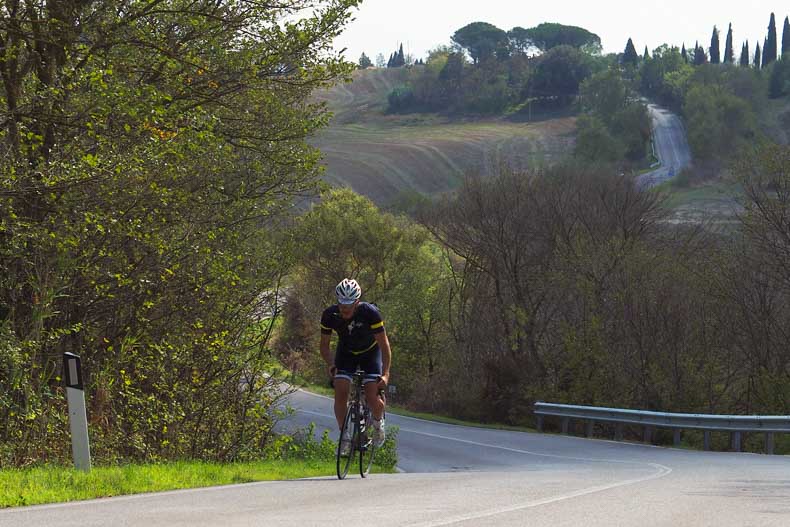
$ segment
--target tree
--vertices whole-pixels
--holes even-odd
[[[612,68],[606,71],[597,73],[586,79],[580,86],[580,94],[582,106],[585,111],[593,112],[609,126],[619,111],[626,107],[629,95],[627,88],[619,73],[616,69]]]
[[[781,53],[783,57],[786,53],[790,53],[790,17],[786,16],[784,23],[782,39],[782,44]]]
[[[743,44],[739,64],[742,67],[748,67],[750,64],[750,60],[748,44],[748,40]]]
[[[543,23],[535,27],[526,30],[525,35],[528,40],[536,47],[544,52],[558,46],[565,45],[580,49],[586,52],[594,54],[599,54],[601,50],[601,41],[599,36],[585,29],[574,26],[570,26],[554,23]]]
[[[456,31],[451,38],[457,44],[468,51],[475,64],[479,63],[494,57],[502,48],[507,49],[509,42],[508,36],[506,32],[490,24],[483,22],[474,22]]]
[[[360,57],[359,62],[359,69],[365,69],[370,67],[373,65],[372,62],[368,56],[363,52]]]
[[[91,406],[91,445],[99,458],[117,460],[183,458],[239,459],[266,448],[273,426],[271,414],[278,392],[264,374],[270,370],[269,339],[278,310],[277,294],[291,259],[280,237],[296,200],[315,192],[321,175],[320,153],[306,141],[327,122],[328,114],[311,94],[352,73],[354,66],[328,50],[349,19],[356,1],[319,1],[311,14],[293,15],[303,2],[186,2],[163,0],[155,3],[29,2],[22,9],[3,9],[0,31],[3,46],[0,121],[0,309],[2,313],[0,380],[0,465],[64,459],[69,455],[52,439],[69,434],[58,376],[62,351],[78,352],[89,372],[84,382]],[[15,337],[9,348],[4,337],[7,330]]]
[[[790,94],[790,55],[785,55],[783,59],[777,62],[772,69],[769,87],[770,96],[773,98],[778,98],[788,94]]]
[[[382,53],[378,53],[376,57],[376,67],[379,68],[383,68],[387,66],[388,64],[383,54]]]
[[[726,39],[725,50],[723,62],[727,64],[734,64],[733,34],[732,29],[732,24],[730,23]]]
[[[393,54],[391,54],[387,62],[387,68],[391,68],[393,67],[394,59]]]
[[[777,60],[777,47],[778,43],[775,16],[772,12],[768,28],[768,34],[763,51],[763,58],[762,65],[764,67]]]
[[[644,53],[642,58],[646,61],[650,59],[649,51],[647,46],[645,46],[645,48]]]
[[[397,53],[396,60],[396,67],[401,67],[406,65],[406,61],[403,49],[403,45],[401,44],[400,43],[399,49]]]
[[[510,48],[514,53],[525,54],[529,48],[533,46],[532,40],[530,39],[529,32],[527,29],[518,26],[513,28],[507,33],[510,44]]]
[[[693,64],[699,66],[708,63],[708,58],[703,48],[697,43],[695,46],[695,52]]]
[[[710,52],[710,64],[718,64],[721,62],[720,57],[720,45],[719,32],[716,26],[714,26],[712,35],[711,39]]]
[[[758,42],[756,46],[754,58],[753,63],[754,68],[758,70],[761,69],[762,58],[762,54],[759,42]]]
[[[688,62],[688,55],[685,46],[685,45],[683,42],[681,53],[681,55],[683,59],[687,64]]]
[[[632,40],[630,37],[627,42],[625,50],[623,56],[623,63],[630,65],[635,67],[639,62],[639,58]]]
[[[545,97],[558,97],[560,104],[568,104],[578,94],[580,84],[591,74],[591,70],[587,55],[574,47],[564,45],[552,48],[541,57],[536,67],[532,85],[533,93]]]

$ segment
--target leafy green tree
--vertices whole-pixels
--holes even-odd
[[[734,56],[733,39],[732,24],[730,23],[726,39],[724,56],[722,61],[726,64],[734,64]]]
[[[750,58],[748,44],[748,40],[743,44],[739,64],[742,67],[748,67],[750,64]]]
[[[592,162],[617,163],[622,161],[625,155],[625,145],[614,136],[601,118],[596,115],[584,114],[578,118],[576,144],[574,152],[574,156],[581,160]]]
[[[594,113],[609,126],[617,113],[626,107],[629,97],[629,92],[617,69],[612,68],[606,71],[597,73],[583,81],[580,87],[580,96],[583,109]]]
[[[634,46],[633,42],[631,38],[629,38],[623,55],[623,63],[630,65],[635,67],[639,62],[639,58]]]
[[[689,143],[695,156],[701,160],[725,159],[752,142],[756,134],[756,119],[754,111],[745,100],[732,94],[724,86],[697,84],[690,89],[685,99],[683,111],[687,123]]]
[[[716,26],[714,26],[712,35],[711,39],[710,50],[710,64],[718,64],[721,62],[720,55],[720,45],[719,32]]]
[[[525,54],[533,44],[531,40],[527,29],[518,26],[513,28],[507,33],[510,44],[510,48],[514,53],[521,54]]]
[[[586,54],[578,49],[570,46],[563,45],[552,48],[543,55],[536,66],[532,84],[533,93],[541,97],[558,97],[560,104],[568,104],[579,92],[579,85],[593,72]]]
[[[783,29],[782,42],[781,55],[783,58],[785,54],[790,53],[790,17],[786,16]]]
[[[474,22],[456,31],[452,37],[452,41],[468,51],[475,64],[494,57],[502,48],[507,49],[509,42],[508,36],[506,32],[490,24],[483,22]]]
[[[544,52],[558,46],[569,46],[594,54],[600,54],[601,48],[601,41],[599,36],[583,28],[553,23],[543,23],[535,27],[527,29],[525,34],[527,39],[536,47]]]
[[[778,42],[775,16],[772,12],[768,28],[768,35],[763,50],[763,55],[762,66],[764,67],[777,60],[777,50]]]
[[[297,198],[315,191],[320,177],[320,155],[305,140],[329,120],[325,110],[311,98],[312,91],[350,74],[354,66],[326,51],[348,21],[356,1],[322,0],[311,14],[292,16],[301,2],[288,0],[276,3],[159,1],[154,3],[34,2],[4,11],[0,24],[2,90],[0,94],[0,155],[0,311],[5,311],[0,333],[14,336],[9,342],[0,337],[2,363],[0,406],[0,465],[26,464],[33,460],[67,459],[65,413],[58,376],[62,351],[81,353],[86,372],[92,446],[97,457],[108,460],[182,458],[240,459],[260,452],[272,430],[276,392],[264,375],[271,365],[268,342],[280,284],[291,260],[277,233]]]
[[[373,66],[373,64],[369,57],[363,52],[359,60],[359,69],[365,69]]]

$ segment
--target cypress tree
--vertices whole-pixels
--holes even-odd
[[[768,30],[768,34],[763,51],[763,68],[777,59],[777,33],[774,13],[771,14]]]
[[[695,45],[695,52],[693,64],[697,66],[707,63],[707,57],[703,48],[697,42]]]
[[[400,44],[399,50],[397,56],[397,66],[400,67],[405,65],[406,63],[405,61],[405,57],[402,44]]]
[[[643,58],[645,61],[649,60],[650,58],[647,45],[645,48]]]
[[[748,67],[750,63],[749,51],[748,46],[748,39],[743,45],[740,60],[740,66],[744,67]]]
[[[629,38],[624,52],[623,59],[623,64],[630,64],[635,66],[638,62],[639,59],[633,43],[631,38]]]
[[[790,52],[790,17],[786,17],[784,23],[782,42],[782,47],[781,51],[783,55]]]
[[[767,37],[764,39],[764,43],[762,48],[761,59],[761,67],[765,67],[769,62],[768,63],[767,58],[768,38]]]
[[[683,57],[684,62],[688,63],[688,55],[685,46],[685,45],[683,42],[681,53],[682,59]]]
[[[726,41],[723,62],[727,64],[733,64],[734,60],[733,39],[732,25],[730,22]]]
[[[759,70],[761,67],[761,61],[762,57],[759,42],[758,42],[756,46],[756,47],[753,64],[754,68]]]
[[[718,64],[721,62],[720,57],[720,49],[719,34],[718,29],[714,26],[712,35],[711,39],[710,52],[710,62],[713,64]]]

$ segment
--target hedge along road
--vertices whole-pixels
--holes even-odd
[[[323,478],[282,482],[270,482],[136,496],[0,511],[0,526],[144,526],[308,526],[339,522],[344,525],[421,526],[597,526],[626,525],[743,526],[790,526],[790,459],[783,456],[687,451],[608,441],[447,425],[389,414],[388,425],[399,425],[399,465],[404,473],[347,479]],[[291,396],[291,404],[299,410],[291,420],[294,427],[316,422],[318,428],[327,427],[337,436],[330,399],[298,391]]]
[[[686,135],[686,130],[680,118],[668,110],[653,104],[649,104],[648,109],[651,120],[655,153],[661,164],[656,170],[638,176],[638,184],[640,188],[650,188],[658,185],[676,176],[691,164],[692,158]]]

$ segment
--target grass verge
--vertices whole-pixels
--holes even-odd
[[[59,466],[46,466],[23,469],[0,470],[0,508],[72,501],[132,494],[264,481],[294,479],[307,477],[328,476],[335,474],[335,462],[326,460],[271,460],[266,461],[226,464],[192,461],[157,464],[133,464],[109,467],[94,467],[89,474]]]

